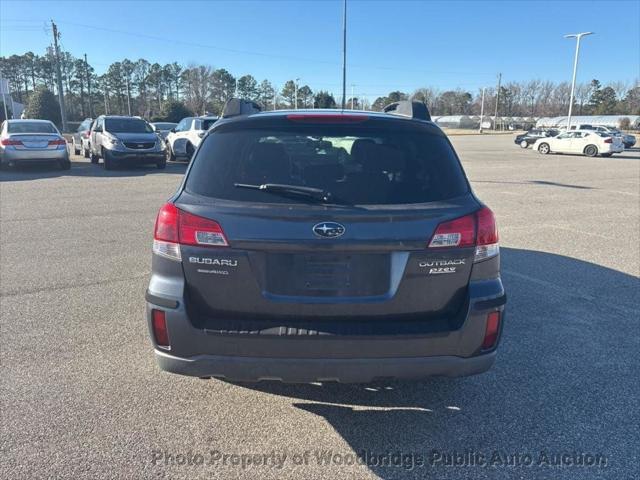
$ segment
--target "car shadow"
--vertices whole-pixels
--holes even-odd
[[[54,163],[42,163],[27,165],[19,165],[10,169],[4,168],[0,171],[0,182],[12,182],[61,177],[133,177],[144,176],[152,174],[184,174],[188,165],[186,162],[168,162],[165,169],[158,169],[154,164],[142,165],[129,165],[117,168],[113,170],[105,170],[103,164],[93,164],[87,160],[81,160],[73,159],[71,162],[71,169],[67,170],[60,170]]]
[[[559,474],[583,479],[587,474],[601,477],[604,467],[609,478],[624,478],[630,470],[635,453],[636,427],[640,420],[636,402],[640,394],[637,373],[639,369],[638,313],[640,309],[640,280],[635,276],[574,258],[537,251],[502,248],[503,279],[509,298],[505,325],[496,363],[490,371],[478,376],[462,378],[433,378],[417,382],[384,381],[361,385],[326,384],[293,385],[271,382],[238,385],[244,388],[289,398],[293,407],[325,421],[349,444],[349,450],[332,453],[352,455],[381,479],[434,478],[545,478]],[[601,455],[605,463],[592,467],[548,466],[543,459],[572,452]],[[472,455],[494,460],[491,465],[471,465]],[[509,460],[526,458],[532,456],[533,465],[508,465]],[[328,453],[320,446],[310,445],[306,448],[317,458]],[[290,432],[304,445],[304,432]],[[420,458],[424,465],[414,465]],[[327,460],[336,468],[335,460]]]

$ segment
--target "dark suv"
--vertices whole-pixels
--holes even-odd
[[[177,193],[160,209],[155,226],[151,280],[146,294],[148,323],[157,361],[164,371],[200,377],[218,377],[238,381],[276,379],[288,382],[336,381],[368,382],[380,377],[418,378],[433,375],[458,376],[482,373],[492,366],[504,318],[505,294],[500,276],[498,234],[493,213],[474,196],[450,141],[422,110],[408,104],[388,113],[341,111],[279,111],[247,114],[230,107],[204,138]],[[408,110],[421,119],[398,115]]]

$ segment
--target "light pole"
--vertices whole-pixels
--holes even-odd
[[[345,109],[346,95],[346,56],[347,24],[347,0],[344,0],[343,5],[343,59],[342,92],[342,96],[341,107],[343,111]]]
[[[566,38],[576,38],[576,46],[574,62],[573,74],[570,97],[568,117],[567,120],[567,131],[569,131],[571,126],[572,110],[575,87],[580,44],[581,37],[593,34],[595,32],[583,32],[576,34],[570,34],[563,36]]]

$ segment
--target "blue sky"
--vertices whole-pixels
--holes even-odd
[[[556,81],[570,80],[575,42],[563,38],[563,34],[584,31],[597,32],[583,41],[578,82],[597,78],[603,83],[620,80],[631,82],[640,76],[640,1],[571,1],[567,2],[481,1],[405,2],[348,0],[348,96],[353,83],[355,94],[374,98],[395,89],[410,92],[421,86],[432,86],[442,89],[462,88],[475,93],[481,87],[495,85],[497,72],[502,72],[504,82],[541,78]],[[0,5],[0,55],[21,54],[29,50],[42,54],[52,38],[43,26],[52,18],[58,23],[63,47],[77,57],[85,53],[99,74],[113,61],[143,57],[152,62],[166,63],[176,61],[184,65],[193,63],[225,68],[237,76],[250,73],[260,80],[267,78],[280,87],[288,79],[298,78],[315,90],[324,89],[339,94],[341,86],[341,57],[342,1],[324,1],[201,2],[178,1],[55,1],[1,0]]]

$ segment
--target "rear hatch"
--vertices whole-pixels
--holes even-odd
[[[198,152],[175,205],[184,215],[181,226],[192,241],[182,242],[181,252],[191,319],[206,326],[208,319],[286,317],[303,320],[311,318],[414,316],[424,318],[455,314],[464,304],[475,251],[473,242],[446,248],[428,246],[438,226],[470,214],[472,220],[461,227],[475,229],[473,213],[481,207],[471,193],[452,146],[438,128],[426,123],[368,118],[342,117],[325,122],[311,114],[301,122],[283,117],[258,121],[242,120],[218,127],[207,137]]]

